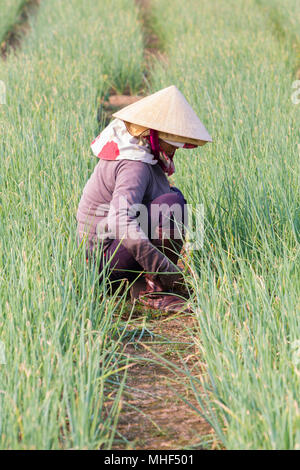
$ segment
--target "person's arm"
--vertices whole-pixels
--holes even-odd
[[[135,204],[141,204],[148,186],[151,182],[151,178],[148,164],[141,162],[136,162],[124,159],[117,169],[115,186],[108,216],[108,224],[110,229],[118,239],[122,239],[122,243],[146,272],[156,273],[171,272],[176,273],[180,272],[179,268],[175,265],[160,251],[154,246],[146,235],[139,227],[136,218],[133,214],[128,213],[128,209]]]

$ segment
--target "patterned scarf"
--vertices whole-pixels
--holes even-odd
[[[121,160],[125,159],[130,160],[141,161],[152,165],[159,164],[163,170],[170,176],[176,171],[173,162],[174,151],[173,155],[169,156],[160,148],[158,136],[158,132],[150,129],[150,136],[138,138],[132,136],[127,130],[125,123],[119,119],[114,119],[91,144],[91,149],[96,157],[106,160]],[[187,148],[187,145],[176,142],[165,141],[177,147]]]

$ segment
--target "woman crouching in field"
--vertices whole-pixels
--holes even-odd
[[[177,148],[193,148],[212,140],[207,131],[183,96],[175,86],[171,86],[130,105],[113,115],[115,118],[94,141],[91,146],[94,154],[100,159],[84,189],[77,213],[79,241],[88,240],[87,255],[94,254],[101,245],[100,270],[109,274],[110,281],[118,281],[125,279],[135,283],[132,289],[132,298],[138,298],[144,305],[165,311],[182,311],[187,308],[182,297],[184,289],[182,272],[177,265],[178,258],[183,245],[185,229],[187,222],[186,200],[179,189],[171,187],[167,177],[175,172],[173,157]]]

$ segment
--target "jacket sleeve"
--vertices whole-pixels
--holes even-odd
[[[137,211],[141,212],[144,208],[138,205],[141,205],[148,186],[151,182],[151,176],[147,163],[125,160],[118,166],[116,173],[116,181],[112,199],[110,205],[107,222],[110,230],[116,238],[122,240],[122,243],[125,247],[142,267],[147,272],[155,273],[162,272],[178,272],[178,267],[173,264],[166,256],[153,245],[147,236],[140,227],[137,220]]]

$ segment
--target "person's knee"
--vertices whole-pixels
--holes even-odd
[[[167,198],[168,204],[171,207],[175,205],[179,205],[183,210],[186,201],[185,201],[184,197],[181,193],[173,192],[175,193],[170,193],[170,196]]]
[[[155,238],[162,239],[160,238],[182,239],[184,235],[184,227],[187,223],[187,216],[185,208],[185,200],[181,192],[172,191],[165,194],[154,200],[151,206],[151,215],[150,219],[151,227],[151,239]]]
[[[151,203],[150,207],[151,209],[151,206],[162,205],[166,204],[170,206],[174,205],[175,204],[179,204],[183,207],[186,202],[186,201],[182,193],[178,188],[174,187],[172,187],[170,192],[166,193],[163,194],[154,199]]]
[[[171,188],[171,192],[175,193],[178,197],[178,201],[183,202],[183,204],[186,204],[187,202],[183,194],[177,187],[173,186]]]

